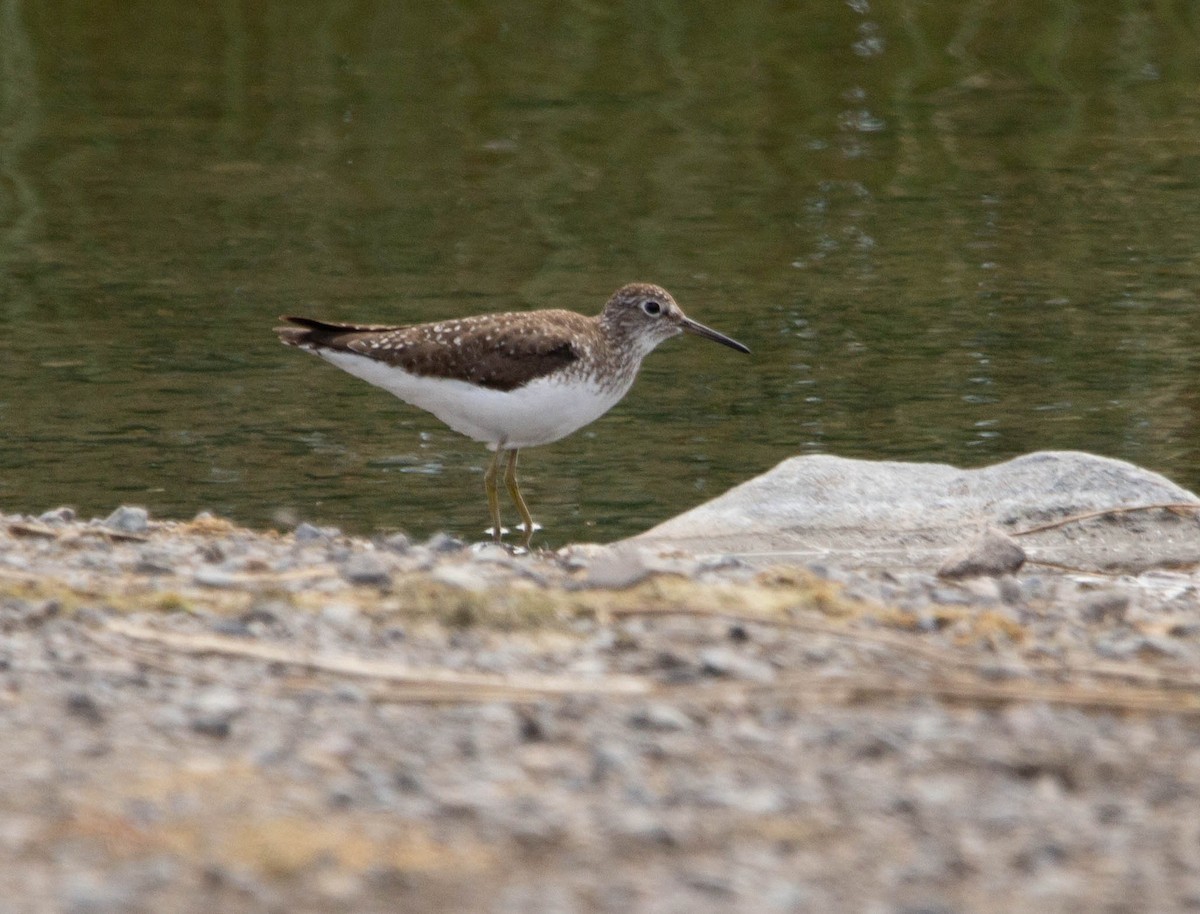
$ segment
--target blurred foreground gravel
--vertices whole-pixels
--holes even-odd
[[[0,520],[0,913],[213,911],[768,912],[1166,911],[1200,909],[1200,597],[1194,568],[1122,578],[1027,566],[1016,575],[951,582],[915,572],[841,573],[829,568],[751,569],[729,560],[645,559],[597,547],[518,557],[441,537],[415,545],[400,534],[367,542],[305,525],[286,535],[245,531],[212,516],[171,524],[124,507],[102,522],[79,523],[67,510]]]

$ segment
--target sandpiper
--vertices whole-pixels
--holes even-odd
[[[666,290],[653,284],[631,283],[618,289],[595,318],[559,309],[485,315],[407,326],[343,324],[291,316],[280,317],[291,325],[275,328],[282,343],[311,351],[349,373],[433,414],[450,428],[484,444],[496,453],[483,476],[493,538],[499,543],[502,533],[496,480],[502,458],[507,455],[503,480],[523,523],[523,546],[527,547],[536,527],[516,481],[518,450],[559,440],[601,416],[622,399],[632,384],[643,359],[661,342],[686,331],[748,354],[748,347],[687,317]]]

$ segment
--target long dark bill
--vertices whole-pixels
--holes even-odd
[[[743,353],[749,354],[750,350],[743,344],[685,316],[681,322],[682,329],[687,332],[722,344]]]

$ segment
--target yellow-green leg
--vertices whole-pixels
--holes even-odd
[[[497,484],[496,479],[500,459],[502,452],[502,448],[497,448],[495,455],[489,464],[484,477],[485,489],[492,526],[491,531],[495,542],[500,544],[502,532]]]
[[[518,486],[516,474],[519,449],[511,449],[509,454],[504,477],[507,490],[515,505],[523,523],[524,531],[522,546],[527,548],[534,532],[534,522]]]

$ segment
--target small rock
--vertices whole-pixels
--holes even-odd
[[[713,647],[702,651],[699,656],[701,671],[709,676],[725,677],[748,680],[761,683],[769,682],[774,679],[774,670],[767,664],[749,657],[737,651],[725,648]]]
[[[222,568],[209,566],[200,566],[193,574],[193,582],[200,586],[212,588],[231,588],[239,586],[239,580],[235,574]]]
[[[68,695],[66,701],[66,709],[68,714],[94,725],[102,723],[104,719],[104,715],[95,699],[88,692],[76,691]]]
[[[437,553],[452,553],[460,551],[465,547],[463,541],[448,534],[439,532],[435,534],[426,542],[425,546],[430,552]]]
[[[720,874],[709,872],[698,871],[682,875],[684,883],[692,888],[709,895],[729,897],[731,898],[736,894],[732,881],[729,877]]]
[[[45,524],[52,525],[56,525],[69,523],[75,520],[76,516],[76,512],[70,507],[63,506],[45,512],[38,516],[37,520]]]
[[[612,815],[609,826],[618,837],[622,845],[637,844],[669,848],[678,846],[682,839],[662,820],[662,816],[649,809],[636,808],[620,808]]]
[[[391,575],[386,565],[378,556],[371,553],[358,553],[351,556],[340,566],[339,571],[342,577],[350,584],[360,586],[387,587],[391,582]]]
[[[293,530],[293,536],[297,542],[311,542],[334,539],[341,535],[341,531],[336,527],[318,527],[306,522],[302,522]]]
[[[364,878],[357,873],[344,870],[325,869],[318,872],[315,879],[315,887],[322,899],[343,910],[346,905],[354,906],[353,902],[361,896],[365,889]]]
[[[1166,636],[1150,635],[1145,638],[1141,651],[1141,655],[1169,658],[1181,661],[1187,659],[1187,654],[1183,646],[1176,643]]]
[[[420,775],[414,768],[407,765],[400,765],[392,772],[391,783],[396,789],[406,793],[416,794],[425,793],[425,785]]]
[[[325,757],[336,761],[341,764],[345,764],[352,759],[358,747],[357,740],[347,732],[337,730],[333,730],[325,733],[313,741],[310,752],[316,757]]]
[[[382,539],[381,544],[385,549],[398,554],[404,555],[411,551],[412,545],[410,538],[405,534],[401,532],[397,532],[389,535]]]
[[[1080,611],[1081,615],[1085,621],[1094,622],[1123,622],[1131,602],[1131,598],[1128,592],[1118,589],[1108,589],[1092,594],[1082,605]]]
[[[66,914],[118,914],[132,909],[135,904],[135,894],[129,881],[115,878],[102,878],[87,872],[67,873],[59,888],[58,909]]]
[[[659,703],[646,705],[630,714],[628,721],[630,725],[637,728],[664,732],[685,730],[693,726],[692,720],[682,711],[672,706]]]
[[[1048,602],[1055,602],[1065,598],[1062,592],[1067,583],[1063,578],[1047,573],[1033,573],[1031,569],[1026,569],[1026,573],[1021,577],[1021,586],[1023,598],[1027,603]]]
[[[473,559],[478,562],[485,563],[490,563],[507,567],[512,567],[515,563],[512,555],[505,545],[493,542],[484,542],[471,547],[470,551]]]
[[[1122,660],[1138,657],[1162,657],[1182,660],[1186,655],[1182,647],[1165,637],[1126,635],[1106,637],[1095,642],[1095,653],[1108,658]]]
[[[689,656],[669,648],[657,651],[653,659],[654,667],[669,675],[692,672],[692,666]]]
[[[478,567],[462,564],[445,564],[434,568],[430,574],[432,580],[471,592],[482,592],[488,589],[489,584],[486,576]]]
[[[110,529],[125,533],[138,534],[146,532],[148,528],[148,512],[145,508],[133,506],[121,506],[116,509],[104,520],[103,524]]]
[[[1200,634],[1200,623],[1189,621],[1181,621],[1170,625],[1166,632],[1168,636],[1176,638],[1192,638]]]
[[[251,605],[240,617],[240,621],[247,625],[255,623],[266,625],[272,625],[278,623],[289,614],[290,608],[287,603],[279,600],[265,600]]]
[[[367,696],[365,691],[359,686],[353,683],[340,683],[333,688],[331,694],[331,698],[337,702],[349,704],[361,704],[367,702]]]
[[[214,564],[225,561],[227,558],[226,552],[219,542],[211,541],[202,544],[199,548],[199,556],[203,561]]]
[[[244,711],[244,702],[233,690],[222,687],[214,687],[205,690],[194,696],[189,705],[189,725],[195,732],[218,738],[226,738],[230,732],[232,721]]]
[[[643,559],[640,550],[628,548],[615,548],[606,550],[595,557],[588,563],[585,586],[599,589],[616,590],[630,587],[649,577],[654,572]]]
[[[1126,634],[1102,637],[1095,642],[1094,649],[1097,654],[1110,659],[1125,660],[1135,655],[1142,645],[1139,638]]]
[[[242,619],[219,618],[213,621],[210,627],[211,631],[220,635],[232,637],[252,637],[253,633],[248,623]]]
[[[323,607],[320,614],[322,620],[339,629],[346,630],[355,627],[361,620],[362,614],[356,605],[348,602],[330,602]]]
[[[977,606],[988,605],[994,602],[990,594],[981,594],[974,589],[957,585],[937,586],[931,588],[929,592],[929,599],[935,603],[947,606]]]
[[[4,606],[5,626],[6,631],[9,626],[24,626],[35,627],[56,618],[62,612],[62,605],[58,600],[51,599],[37,602],[8,600]]]
[[[623,746],[615,744],[603,744],[592,750],[590,777],[591,781],[597,784],[604,783],[615,777],[627,775],[634,767],[630,752]]]
[[[1023,606],[1027,602],[1025,591],[1020,582],[1014,577],[1010,575],[999,577],[996,583],[999,597],[1004,604],[1010,606]]]
[[[988,528],[973,542],[964,548],[951,554],[937,571],[938,576],[947,579],[956,579],[981,576],[996,577],[1015,573],[1026,561],[1026,553],[1014,539],[997,528]]]
[[[543,709],[530,707],[518,710],[518,735],[520,740],[524,742],[543,742],[549,739],[553,729],[552,717]]]
[[[165,552],[155,549],[144,549],[139,555],[137,560],[133,567],[133,573],[153,576],[166,575],[172,574],[174,570],[172,557]]]

